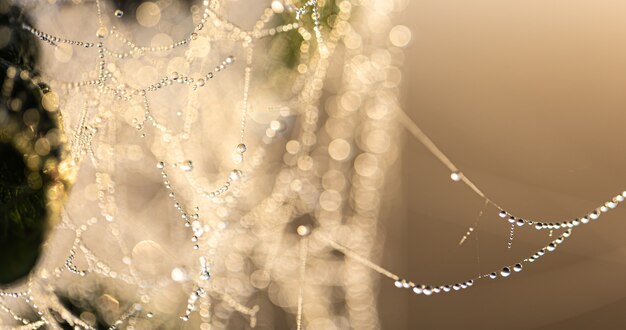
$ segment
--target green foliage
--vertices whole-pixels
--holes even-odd
[[[286,91],[289,95],[290,88],[297,74],[296,70],[302,56],[301,47],[304,41],[303,37],[296,29],[286,32],[278,33],[270,39],[268,47],[268,53],[270,58],[264,70],[269,82],[277,93]],[[330,23],[332,19],[339,11],[336,5],[336,0],[327,0],[319,7],[320,21],[323,33],[327,33],[331,28]],[[317,44],[313,32],[314,23],[310,11],[302,17],[301,23],[313,36],[310,41],[309,53],[315,52],[317,48]],[[286,11],[277,16],[271,24],[277,26],[293,23],[295,20],[295,13]]]
[[[25,174],[26,169],[21,154],[8,144],[0,144],[0,283],[10,283],[26,275],[36,263],[45,232],[47,213],[45,196],[43,188],[33,189],[28,186]]]

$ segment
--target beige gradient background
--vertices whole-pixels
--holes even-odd
[[[626,188],[626,163],[624,122],[626,118],[626,3],[622,1],[506,1],[412,0],[400,21],[413,31],[412,43],[407,48],[404,72],[405,110],[445,153],[490,197],[516,215],[529,218],[569,219],[590,211]],[[576,229],[571,237],[554,252],[506,279],[478,281],[473,288],[462,292],[425,297],[394,288],[392,281],[382,280],[379,307],[383,329],[626,329],[626,246],[623,235],[626,225],[626,211],[622,206],[594,223]],[[497,210],[488,207],[475,233],[479,238],[479,263],[475,236],[458,246],[459,239],[474,222],[483,202],[465,186],[451,181],[447,170],[414,139],[407,134],[400,177],[389,184],[389,196],[401,196],[388,205],[386,219],[382,219],[387,234],[383,265],[408,279],[435,284],[460,281],[475,276],[479,271],[488,272],[526,257],[549,242],[548,232],[525,228],[516,230],[512,250],[507,249],[509,226],[497,216]]]

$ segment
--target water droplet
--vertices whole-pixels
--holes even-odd
[[[230,180],[235,181],[241,178],[242,174],[242,171],[238,170],[239,169],[235,169],[230,172],[229,177]]]
[[[456,182],[461,181],[462,177],[462,174],[458,171],[451,173],[450,177],[451,177],[452,180]]]
[[[308,226],[306,225],[301,225],[297,227],[297,231],[298,235],[303,236],[307,236],[310,234],[311,230],[312,229]]]
[[[516,272],[520,272],[522,269],[522,265],[518,263],[519,264],[514,265],[513,270]]]
[[[108,32],[109,33],[107,28],[103,26],[102,26],[98,28],[96,32],[96,36],[99,38],[104,38],[108,36]]]
[[[504,267],[501,271],[501,275],[504,277],[508,277],[510,275],[511,271],[508,267]]]
[[[278,0],[274,0],[273,2],[272,0],[271,7],[272,11],[277,14],[280,14],[284,12],[284,6],[282,2]]]
[[[432,294],[432,288],[429,286],[425,286],[427,287],[423,288],[423,294],[428,296]]]
[[[182,282],[186,280],[187,278],[187,276],[185,270],[181,268],[174,268],[171,272],[171,278],[176,282]]]
[[[183,171],[188,172],[193,170],[193,164],[191,160],[186,160],[188,161],[184,161],[180,166],[180,167]]]
[[[124,13],[122,10],[118,9],[116,9],[114,13],[115,16],[119,18],[123,17]]]

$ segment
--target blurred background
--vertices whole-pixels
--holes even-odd
[[[626,245],[623,240],[625,210],[618,208],[591,224],[575,228],[571,237],[553,252],[508,278],[482,279],[466,290],[426,296],[395,288],[393,281],[347,261],[347,257],[323,244],[317,233],[324,233],[399,276],[418,283],[446,284],[461,282],[521,261],[553,240],[548,231],[517,227],[511,249],[507,248],[511,226],[462,183],[450,180],[450,172],[404,128],[414,121],[457,166],[492,199],[513,214],[530,219],[564,220],[581,216],[626,189],[623,173],[626,157],[621,147],[626,104],[626,4],[618,1],[486,1],[376,0],[368,1],[323,1],[325,24],[340,12],[352,14],[331,59],[323,90],[306,105],[292,103],[320,63],[312,40],[305,56],[296,33],[259,42],[254,64],[248,146],[255,154],[243,187],[233,190],[234,198],[208,202],[198,197],[196,186],[211,186],[231,171],[230,153],[237,144],[245,52],[232,40],[215,44],[203,33],[187,52],[158,52],[153,56],[126,59],[109,68],[125,86],[137,86],[175,71],[191,75],[211,67],[230,54],[238,61],[210,82],[194,102],[187,90],[161,91],[154,99],[155,117],[190,136],[138,136],[133,119],[143,108],[104,100],[94,90],[80,94],[58,88],[69,136],[81,126],[83,103],[93,97],[87,122],[101,116],[114,128],[98,127],[91,157],[87,149],[68,205],[66,223],[52,234],[41,266],[51,270],[65,261],[76,232],[68,224],[94,226],[85,233],[85,242],[114,268],[136,267],[137,283],[121,283],[107,276],[78,278],[64,273],[54,290],[78,317],[99,327],[113,323],[128,305],[140,300],[146,306],[133,325],[139,329],[250,328],[249,317],[214,295],[187,324],[178,320],[196,280],[197,253],[189,249],[187,229],[183,228],[154,166],[159,160],[171,163],[193,160],[192,174],[167,167],[182,202],[200,206],[202,218],[221,236],[199,250],[213,257],[214,282],[246,306],[260,305],[257,329],[296,329],[297,295],[304,282],[304,329],[626,329]],[[157,45],[178,40],[192,31],[201,11],[194,1],[155,1],[160,7],[140,13],[133,1],[109,1],[105,7],[105,21],[146,44]],[[82,40],[95,39],[96,22],[93,3],[50,1],[28,5],[39,30]],[[44,76],[57,86],[93,73],[93,54],[76,48],[42,46]],[[250,28],[271,1],[224,1],[217,12],[246,28]],[[311,230],[306,282],[297,276],[303,238],[294,230],[303,223]],[[102,207],[100,193],[112,181],[116,199]],[[91,220],[114,213],[118,231]],[[134,284],[155,281],[156,289],[138,297]],[[307,132],[305,124],[318,120],[319,131]],[[173,157],[173,149],[181,149],[187,158]],[[76,265],[87,268],[86,260],[79,254]],[[274,26],[294,18],[285,13]],[[115,19],[115,8],[125,11],[123,18]],[[470,227],[473,233],[459,244]],[[319,99],[319,113],[311,110]],[[281,199],[281,208],[269,203]],[[119,246],[120,238],[130,252]]]
[[[532,219],[566,219],[580,216],[624,189],[623,171],[626,159],[622,146],[626,77],[626,6],[618,1],[598,2],[588,1],[432,1],[412,0],[399,20],[413,32],[403,69],[404,109],[458,167],[491,198],[513,214]],[[621,209],[607,215],[604,221],[580,228],[553,254],[525,268],[519,276],[478,283],[471,289],[454,295],[417,297],[403,290],[382,289],[379,298],[383,329],[623,329],[626,325],[626,288],[624,284],[626,247],[623,242],[625,210]],[[405,134],[401,177],[389,188],[402,197],[389,202],[389,215],[385,218],[387,236],[383,265],[418,281],[455,281],[492,270],[532,253],[551,239],[546,231],[536,231],[529,228],[516,229],[512,249],[507,249],[509,226],[498,217],[497,210],[488,207],[472,235],[478,235],[478,242],[470,238],[459,247],[459,240],[475,222],[483,201],[464,185],[451,181],[447,169],[409,134]]]

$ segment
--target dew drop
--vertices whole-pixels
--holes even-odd
[[[235,181],[241,178],[242,172],[241,170],[235,169],[230,172],[229,177],[230,180]]]
[[[508,277],[510,275],[511,271],[508,267],[504,267],[501,271],[501,275],[504,277]]]
[[[461,181],[462,177],[462,174],[460,172],[456,171],[456,172],[451,173],[450,178],[454,181],[456,182]]]
[[[193,170],[193,164],[191,160],[186,160],[188,161],[184,161],[180,166],[181,169],[186,172],[189,172]]]
[[[244,144],[242,143],[237,146],[236,151],[242,154],[247,151],[247,146]]]

